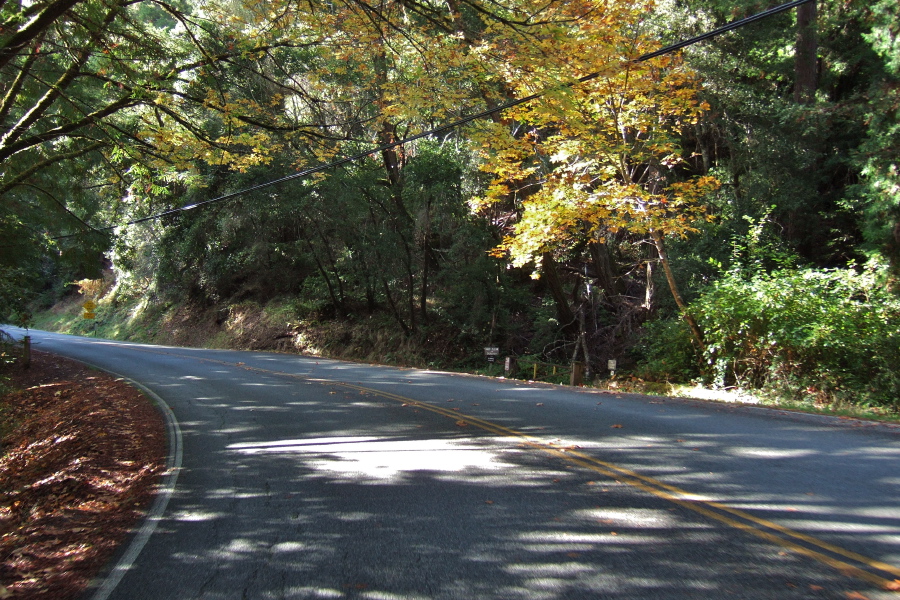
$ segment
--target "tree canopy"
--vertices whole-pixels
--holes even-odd
[[[322,317],[349,320],[381,314],[408,339],[424,345],[437,327],[450,332],[459,350],[497,344],[510,354],[562,361],[578,355],[596,370],[615,356],[650,377],[667,377],[663,361],[679,365],[679,376],[726,380],[747,372],[733,365],[723,379],[718,365],[749,359],[715,336],[729,328],[709,320],[727,285],[763,289],[771,279],[796,282],[792,273],[850,271],[893,297],[900,268],[900,181],[898,177],[898,7],[891,1],[804,4],[681,51],[636,63],[645,53],[769,8],[768,3],[679,0],[445,0],[275,0],[8,0],[0,4],[0,297],[4,315],[21,315],[57,297],[64,284],[112,269],[121,302],[141,295],[206,306],[289,297]],[[769,374],[810,373],[762,361]],[[348,155],[359,159],[293,178]],[[893,342],[886,343],[877,361],[888,362]],[[832,289],[826,276],[803,279]]]

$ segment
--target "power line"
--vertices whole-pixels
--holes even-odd
[[[462,118],[452,122],[424,132],[327,163],[299,171],[286,176],[203,201],[189,204],[116,225],[95,229],[94,232],[111,231],[118,228],[150,221],[232,199],[236,197],[335,168],[425,138],[445,133],[474,121],[480,120],[511,108],[536,99],[548,93],[551,89],[546,89],[524,97],[511,100],[489,109]],[[794,0],[748,17],[737,20],[722,27],[643,55],[630,62],[638,63],[671,53],[684,48],[811,2],[816,0]],[[602,72],[594,72],[563,85],[562,88],[570,88],[592,80],[600,76]],[[51,238],[57,240],[81,235],[86,232]]]

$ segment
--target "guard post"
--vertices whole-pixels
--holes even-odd
[[[572,369],[570,377],[570,386],[583,386],[585,364],[579,361],[575,361],[572,365]]]
[[[514,371],[516,367],[515,358],[511,356],[506,356],[504,363],[504,372],[506,377],[510,377],[512,372]]]

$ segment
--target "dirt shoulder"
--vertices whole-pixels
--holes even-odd
[[[34,352],[30,369],[13,368],[2,373],[11,379],[6,385],[16,390],[0,398],[0,598],[64,600],[78,598],[139,522],[154,496],[155,487],[165,468],[167,445],[164,421],[150,399],[124,381],[70,360],[46,353]]]

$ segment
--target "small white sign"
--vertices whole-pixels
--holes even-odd
[[[614,359],[609,359],[607,365],[608,363],[608,370],[615,371],[617,367],[617,361]]]

